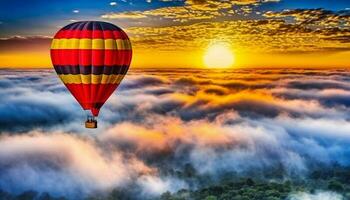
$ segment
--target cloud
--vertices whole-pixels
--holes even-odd
[[[2,78],[0,84],[2,89],[0,93],[2,97],[0,101],[0,110],[1,114],[0,119],[0,133],[6,131],[18,131],[20,132],[43,126],[50,127],[56,124],[68,124],[78,118],[83,117],[83,115],[79,114],[82,110],[76,107],[77,105],[74,98],[72,98],[70,94],[68,94],[62,83],[60,83],[53,71],[43,70],[38,71],[34,70],[28,70],[25,75],[13,71],[10,73],[1,74]]]
[[[223,174],[227,172],[237,172],[242,175],[252,173],[252,171],[260,171],[255,176],[264,176],[266,170],[280,164],[286,170],[287,175],[302,176],[308,172],[308,167],[316,163],[328,165],[336,161],[344,165],[349,165],[349,160],[341,155],[350,153],[343,149],[349,141],[347,134],[348,126],[347,121],[333,120],[301,119],[294,119],[290,117],[281,116],[276,119],[253,120],[246,117],[242,117],[236,113],[228,112],[218,116],[213,122],[206,120],[193,120],[186,122],[175,117],[151,116],[142,124],[125,122],[117,125],[99,136],[101,140],[118,148],[123,147],[124,151],[132,152],[151,162],[162,163],[165,158],[165,162],[175,162],[171,165],[183,166],[187,163],[191,163],[199,174]],[[321,144],[324,139],[332,140],[335,138],[343,138],[344,144],[341,142]],[[334,134],[334,127],[344,130]],[[168,158],[175,158],[169,161]]]
[[[53,125],[63,123],[67,123],[75,119],[73,118],[80,115],[71,114],[73,110],[79,111],[71,105],[73,102],[69,99],[65,99],[61,97],[57,97],[56,100],[61,100],[61,102],[52,101],[52,99],[44,98],[37,100],[37,95],[33,94],[25,97],[27,98],[21,98],[21,96],[16,97],[2,100],[0,108],[1,112],[1,116],[0,118],[1,124],[0,126],[2,130],[1,132],[5,130],[15,130],[22,131],[39,126],[48,125]],[[36,93],[43,96],[48,94],[44,92],[42,93]],[[61,106],[65,104],[64,108]]]
[[[295,194],[291,194],[288,199],[291,200],[343,200],[344,198],[343,196],[334,192],[320,191],[318,193],[312,194],[304,192],[300,192]]]
[[[239,5],[240,6],[244,6],[241,11],[246,14],[251,13],[251,9],[248,5],[253,6],[269,2],[280,2],[277,0],[238,0],[221,1],[215,0],[186,0],[183,5],[177,6],[172,6],[164,7],[142,11],[140,11],[109,13],[103,15],[100,17],[107,19],[124,19],[155,18],[159,17],[163,19],[168,19],[175,22],[186,22],[196,20],[206,20],[220,17],[228,15],[232,12],[233,6]],[[237,10],[236,13],[240,13]]]
[[[1,38],[0,41],[0,52],[4,52],[21,51],[27,51],[30,49],[31,51],[35,51],[46,50],[50,48],[51,40],[51,38],[47,36],[33,36],[29,37],[17,36],[12,36],[14,37],[6,38]]]
[[[123,13],[111,13],[102,15],[101,17],[107,19],[125,19],[123,18],[130,19],[137,19],[144,18],[148,17],[141,12],[125,12]]]
[[[179,51],[183,51],[187,52],[194,51],[198,51],[198,49],[206,49],[209,44],[219,38],[233,45],[236,53],[260,53],[264,52],[277,53],[326,52],[330,53],[335,52],[346,52],[349,48],[347,40],[348,27],[335,25],[323,25],[318,29],[314,29],[307,24],[290,23],[287,19],[279,19],[271,18],[269,19],[247,20],[230,20],[218,22],[201,22],[183,25],[179,25],[160,27],[131,27],[126,30],[131,36],[135,48],[147,51],[147,49],[157,49],[164,52]]]
[[[333,11],[322,9],[294,9],[278,11],[261,11],[258,5],[274,1],[251,1],[226,1],[222,2],[212,1],[186,1],[184,5],[167,7],[163,7],[155,9],[142,11],[132,11],[117,13],[107,13],[101,18],[116,20],[138,19],[137,23],[127,28],[127,32],[130,34],[135,48],[142,49],[144,53],[151,49],[156,49],[162,52],[187,52],[198,51],[198,49],[206,49],[213,41],[222,40],[231,44],[234,48],[236,53],[270,53],[289,54],[316,53],[333,53],[346,52],[350,49],[349,45],[349,12],[345,11]]]
[[[133,44],[133,48],[142,53],[153,53],[155,48],[158,52],[180,52],[185,54],[205,49],[210,44],[221,39],[233,45],[236,54],[261,54],[304,55],[305,53],[330,55],[348,52],[350,48],[349,43],[349,13],[345,11],[333,11],[321,9],[297,9],[277,11],[268,11],[264,12],[258,9],[258,5],[272,1],[244,1],[240,2],[232,1],[226,1],[219,3],[215,1],[189,1],[179,6],[163,7],[151,10],[140,11],[112,12],[101,15],[102,19],[108,19],[120,24],[128,24],[126,31],[130,36]],[[49,50],[50,38],[41,36],[21,37],[5,38],[0,41],[0,51],[22,51],[33,50],[43,52]],[[248,5],[240,5],[246,3]]]
[[[118,89],[105,104],[98,119],[99,127],[96,131],[83,128],[84,114],[79,105],[60,82],[52,70],[0,70],[0,125],[0,188],[12,193],[34,190],[74,199],[113,190],[124,191],[129,197],[138,198],[145,195],[155,197],[166,191],[176,192],[182,188],[194,189],[199,185],[208,184],[202,179],[187,178],[183,174],[187,168],[191,168],[198,177],[210,177],[211,182],[219,180],[228,173],[263,178],[271,178],[268,172],[279,171],[278,178],[291,179],[306,178],[316,167],[327,167],[336,163],[342,166],[350,166],[349,135],[349,108],[347,99],[350,91],[348,70],[264,69],[253,69],[215,70],[211,71],[195,69],[149,70],[132,69]],[[310,194],[304,198],[312,198],[317,194]],[[292,198],[301,198],[305,194],[300,194]]]
[[[158,85],[166,84],[167,82],[168,81],[163,78],[158,76],[142,76],[144,77],[139,77],[135,79],[130,79],[125,81],[121,87],[122,90],[135,89],[143,88],[146,87],[154,85],[160,86]]]
[[[323,39],[328,40],[342,42],[347,42],[347,35],[349,28],[348,24],[346,23],[350,18],[350,12],[344,11],[333,11],[322,9],[298,9],[288,10],[289,9],[278,12],[274,12],[270,11],[265,13],[265,17],[280,18],[293,17],[296,25],[308,31],[317,33],[321,35]],[[316,25],[322,27],[320,28],[315,29],[314,26]]]
[[[169,191],[174,192],[184,188],[188,188],[188,185],[183,181],[178,179],[170,178],[166,178],[166,179],[153,176],[144,175],[146,176],[142,176],[138,179],[137,183],[142,189],[142,195],[157,197],[158,196],[165,192]]]
[[[107,155],[101,149],[93,140],[86,138],[81,138],[67,134],[59,133],[53,133],[49,135],[38,132],[33,132],[25,135],[13,136],[1,136],[0,143],[2,147],[0,151],[0,158],[1,162],[0,166],[1,172],[0,187],[3,189],[16,192],[21,192],[34,189],[40,192],[50,191],[54,195],[63,195],[78,198],[84,195],[101,190],[110,190],[119,185],[123,185],[130,181],[131,178],[136,177],[140,174],[148,174],[152,172],[152,169],[146,166],[143,162],[132,157],[124,158],[122,152],[115,152]]]

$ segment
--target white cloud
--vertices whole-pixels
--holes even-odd
[[[349,72],[327,71],[281,70],[238,70],[221,72],[202,70],[192,70],[168,71],[132,71],[104,106],[99,119],[100,127],[96,130],[90,131],[83,128],[83,111],[59,81],[53,71],[8,71],[0,70],[0,131],[6,131],[0,139],[0,186],[12,191],[15,186],[18,192],[30,189],[65,195],[76,192],[83,193],[127,187],[129,183],[138,186],[141,192],[148,195],[157,195],[165,191],[175,191],[191,184],[180,178],[162,173],[170,168],[181,171],[184,165],[189,164],[196,170],[196,174],[204,174],[216,178],[223,172],[249,172],[253,170],[262,174],[277,165],[285,168],[285,176],[304,177],[304,172],[309,172],[310,164],[327,165],[332,163],[349,164],[349,153],[348,148],[350,140],[346,131],[350,129],[347,119],[348,109],[340,102],[340,106],[329,107],[321,101],[323,95],[339,96],[349,90],[347,79]],[[315,194],[303,193],[290,194],[290,200],[340,200],[341,196],[331,192],[320,192]],[[315,89],[307,89],[311,87],[335,87],[329,80],[336,80],[342,83],[343,90]],[[287,86],[291,87],[291,80],[300,82],[308,86],[295,91]],[[8,129],[20,124],[27,127],[19,133]],[[310,79],[318,77],[319,81],[316,83]],[[311,93],[314,95],[304,96],[300,93]],[[144,74],[155,74],[148,77]]]
[[[181,189],[186,188],[188,187],[186,183],[185,182],[175,178],[171,178],[167,177],[166,178],[162,178],[155,176],[146,175],[140,177],[137,182],[143,189],[143,193],[146,195],[154,195],[156,196],[161,194],[167,191],[174,192],[175,192]]]
[[[324,191],[319,191],[315,193],[314,194],[305,192],[300,192],[289,195],[289,200],[344,200],[344,198],[343,196],[339,194],[334,192]]]

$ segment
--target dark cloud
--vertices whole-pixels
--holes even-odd
[[[6,38],[0,38],[0,52],[22,51],[35,50],[48,50],[50,47],[51,42],[51,38],[43,36],[28,37],[14,36],[16,37]]]
[[[350,18],[350,11],[332,11],[319,8],[320,9],[289,9],[278,12],[274,12],[270,11],[265,13],[265,16],[269,18],[280,18],[284,19],[288,17],[292,17],[295,21],[292,23],[284,24],[280,26],[277,32],[312,33],[319,34],[325,40],[335,41],[343,43],[348,43],[349,40],[348,35],[350,28],[348,22]]]
[[[37,128],[48,127],[56,125],[69,123],[75,120],[75,119],[83,117],[82,110],[77,107],[78,104],[75,101],[67,92],[63,84],[59,82],[52,70],[16,71],[11,71],[8,73],[1,69],[1,74],[2,78],[0,82],[1,88],[0,94],[2,97],[0,101],[0,133],[6,131],[18,131],[22,132]]]
[[[344,35],[342,36],[332,36],[324,39],[327,39],[325,40],[338,41],[344,43],[350,43],[350,35]]]
[[[143,77],[139,77],[134,80],[130,81],[127,81],[120,86],[121,91],[122,90],[135,89],[141,89],[148,86],[154,86],[161,85],[166,83],[166,80],[162,79],[161,77],[149,76],[141,76]]]
[[[287,83],[287,87],[293,88],[304,89],[327,89],[331,88],[336,89],[349,89],[349,85],[348,85],[344,82],[329,80],[302,80],[304,81],[297,80],[293,80]]]

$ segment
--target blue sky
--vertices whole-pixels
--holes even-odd
[[[57,26],[63,26],[70,22],[69,20],[75,19],[88,20],[101,20],[100,16],[105,13],[110,12],[118,12],[153,9],[166,6],[180,5],[184,2],[159,2],[159,1],[148,3],[145,1],[133,1],[129,0],[123,1],[119,0],[115,1],[95,1],[91,0],[87,1],[80,1],[82,0],[74,1],[65,0],[59,1],[50,1],[50,2],[42,0],[24,1],[10,1],[6,0],[1,2],[2,5],[0,9],[0,19],[1,23],[0,28],[1,32],[0,37],[6,37],[14,35],[44,35],[49,33],[53,33]],[[110,5],[111,2],[117,2],[115,6]],[[80,13],[74,13],[73,10],[78,10]]]
[[[64,0],[58,1],[47,1],[41,0],[23,1],[25,0],[15,1],[6,0],[1,2],[2,5],[0,9],[0,31],[0,37],[9,37],[15,35],[20,35],[24,36],[31,35],[44,35],[53,34],[57,27],[63,26],[70,22],[70,20],[101,20],[101,15],[112,12],[140,11],[151,10],[163,7],[181,6],[185,5],[185,1],[178,0],[165,2],[161,1],[155,1],[147,2],[143,0],[124,0],[108,1],[104,0],[98,1],[91,0],[83,1],[79,0],[75,1]],[[341,0],[334,2],[326,0],[306,0],[302,1],[288,0],[282,0],[279,2],[273,2],[262,4],[256,9],[261,10],[271,10],[276,11],[286,9],[292,9],[303,8],[307,9],[314,8],[322,8],[335,11],[345,9],[350,7],[350,2],[345,0]],[[110,5],[111,2],[115,2],[117,5]],[[80,13],[74,13],[73,10],[78,10]],[[128,26],[127,22],[124,26]]]

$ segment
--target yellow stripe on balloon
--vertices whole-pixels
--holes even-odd
[[[118,74],[106,75],[100,74],[102,75],[92,75],[94,74],[89,75],[85,75],[79,74],[75,75],[69,74],[61,74],[59,76],[63,83],[68,84],[119,84],[124,76],[125,75]]]
[[[71,39],[54,39],[52,40],[51,49],[100,49],[119,50],[131,50],[131,45],[129,40],[115,39],[79,39],[73,38]]]

